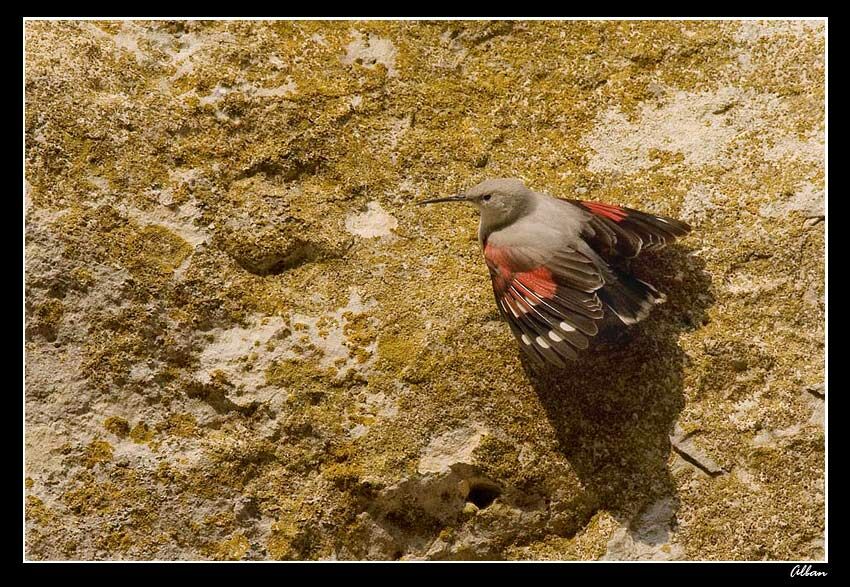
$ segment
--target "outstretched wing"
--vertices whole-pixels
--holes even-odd
[[[598,332],[597,321],[603,317],[603,305],[595,292],[606,283],[599,270],[589,258],[575,250],[566,248],[553,254],[530,247],[503,247],[487,244],[484,249],[485,260],[490,272],[497,305],[524,350],[536,361],[546,361],[562,367],[566,365],[565,360],[576,360],[578,350],[588,347],[588,339]]]
[[[595,233],[587,239],[596,250],[606,255],[620,255],[626,257],[635,257],[643,250],[652,250],[661,248],[690,232],[691,228],[687,223],[672,218],[654,215],[624,207],[596,202],[568,200],[573,204],[578,206],[591,213],[589,225]]]

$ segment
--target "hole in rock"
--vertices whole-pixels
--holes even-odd
[[[499,487],[492,483],[476,482],[471,484],[469,492],[465,500],[472,503],[480,509],[483,509],[491,505],[497,497],[501,496],[501,491]]]

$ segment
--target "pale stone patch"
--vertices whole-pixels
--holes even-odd
[[[737,430],[742,431],[748,430],[754,428],[757,423],[757,416],[755,413],[761,404],[760,397],[748,397],[734,404],[735,410],[729,415],[729,419],[735,426]]]
[[[60,449],[73,437],[76,447],[83,447],[95,439],[106,437],[103,422],[106,416],[124,412],[134,414],[146,409],[144,398],[138,394],[126,394],[119,403],[113,403],[111,395],[100,393],[88,383],[83,372],[86,356],[85,344],[90,335],[87,317],[91,315],[117,315],[128,303],[122,291],[123,284],[132,277],[124,268],[91,262],[87,268],[90,280],[85,291],[68,291],[63,299],[64,314],[58,329],[59,346],[27,343],[25,369],[27,429],[26,444],[27,474],[38,482],[67,477],[69,466]],[[55,270],[59,276],[66,273],[61,258],[57,258],[59,233],[50,224],[69,211],[63,210],[49,214],[34,208],[27,221],[26,271],[46,275]],[[28,299],[35,301],[42,299],[37,289],[27,292]],[[51,390],[48,402],[33,390]],[[45,502],[49,501],[49,492],[45,492]]]
[[[824,191],[810,182],[805,182],[789,197],[785,197],[779,201],[774,201],[763,204],[759,210],[760,216],[771,218],[781,218],[793,212],[800,212],[810,218],[824,216]]]
[[[222,371],[236,382],[255,388],[265,385],[265,369],[271,361],[264,349],[266,344],[285,329],[286,323],[281,317],[268,317],[266,318],[255,318],[249,326],[213,331],[215,340],[204,348],[199,358],[200,367],[196,376],[203,383],[209,383],[215,371]],[[243,371],[239,369],[240,360],[255,351],[257,360],[250,371]]]
[[[715,91],[703,92],[669,91],[669,98],[661,105],[647,103],[642,106],[638,122],[631,122],[618,107],[601,112],[594,128],[583,140],[594,153],[587,167],[592,172],[634,173],[651,168],[655,164],[649,157],[650,150],[654,149],[682,154],[686,165],[697,168],[708,165],[735,166],[738,157],[730,151],[738,139],[751,136],[775,135],[777,122],[787,108],[779,96],[731,87],[724,87]],[[790,133],[780,131],[783,138]]]
[[[806,402],[812,411],[811,415],[807,421],[809,425],[815,426],[823,428],[825,421],[825,401],[821,398],[815,396],[807,391],[804,391]]]
[[[218,85],[208,94],[199,98],[200,105],[213,105],[221,101],[229,94],[239,92],[249,96],[262,97],[291,97],[297,90],[297,83],[289,76],[286,82],[278,86],[269,88],[257,87],[251,84],[245,83],[238,84],[234,86],[226,86]]]
[[[752,473],[743,467],[739,466],[734,467],[733,474],[744,486],[753,491],[758,491],[762,489],[762,485],[756,479]]]
[[[392,418],[398,415],[398,408],[395,402],[388,398],[384,392],[380,392],[367,395],[365,405],[377,415],[386,418]]]
[[[110,188],[109,179],[105,178],[91,174],[87,176],[86,180],[94,186],[98,190],[103,192],[107,192]]]
[[[214,104],[223,99],[232,89],[219,85],[216,85],[209,94],[199,98],[199,102],[202,106]]]
[[[818,164],[825,160],[825,136],[823,128],[810,131],[805,141],[794,135],[790,135],[765,150],[764,156],[765,160],[773,162],[788,161],[797,161]]]
[[[193,59],[195,54],[207,48],[218,47],[223,43],[234,43],[234,37],[229,33],[200,34],[191,32],[180,35],[178,39],[180,48],[175,52],[171,47],[171,43],[167,41],[163,44],[163,50],[171,57],[171,64],[176,68],[170,79],[175,80],[194,72],[194,66]]]
[[[387,237],[392,235],[392,231],[398,227],[398,221],[391,215],[385,211],[377,201],[372,201],[367,204],[367,210],[361,213],[349,215],[345,222],[346,230],[353,235],[365,238]]]
[[[691,223],[697,223],[710,219],[715,212],[724,205],[728,203],[729,198],[725,195],[719,192],[711,186],[704,184],[695,184],[686,193],[681,206],[679,216],[684,220]]]
[[[825,302],[824,296],[819,294],[817,284],[813,282],[806,287],[803,296],[803,301],[811,307],[816,308],[826,303]]]
[[[777,445],[781,439],[795,436],[800,433],[803,427],[799,424],[795,424],[781,429],[764,429],[757,434],[752,441],[753,446],[760,447],[766,446],[768,447]]]
[[[202,175],[201,169],[193,168],[176,168],[174,169],[168,170],[169,179],[173,182],[179,185],[182,184],[190,184],[200,179]]]
[[[656,108],[649,105],[643,105],[639,123],[630,122],[624,113],[616,108],[603,112],[597,120],[596,126],[585,140],[594,153],[587,168],[593,172],[620,170],[624,173],[631,173],[650,168],[653,164],[648,155],[650,148],[682,153],[687,164],[698,167],[713,161],[716,156],[736,135],[735,129],[712,119],[711,113],[720,109],[733,100],[736,90],[732,88],[724,88],[715,93],[700,93],[676,92],[666,105]]]
[[[732,274],[723,285],[724,290],[729,294],[735,296],[749,296],[776,291],[777,290],[788,285],[791,280],[787,277],[770,279],[749,273],[743,272]]]
[[[113,36],[113,41],[118,48],[129,51],[134,54],[135,58],[138,63],[142,63],[147,57],[143,51],[139,48],[136,34],[134,30],[136,27],[126,21],[122,23],[120,31]]]
[[[366,36],[358,31],[351,31],[356,38],[346,46],[346,55],[341,58],[342,63],[348,65],[352,64],[359,59],[365,67],[373,67],[379,63],[386,67],[390,78],[398,75],[395,66],[397,50],[391,41],[372,35]]]
[[[190,32],[174,35],[167,32],[153,29],[144,29],[142,33],[148,42],[165,53],[169,60],[166,64],[175,68],[174,73],[168,78],[172,81],[194,72],[193,57],[204,50],[218,47],[235,42],[235,38],[230,32],[217,32],[213,33],[205,32]],[[175,43],[179,48],[174,49]]]
[[[85,23],[86,30],[98,37],[110,39],[118,51],[126,51],[132,54],[138,63],[153,60],[156,56],[145,51],[140,44],[141,40],[147,41],[151,46],[165,53],[168,60],[166,64],[175,67],[174,73],[167,79],[171,81],[192,73],[194,69],[192,58],[195,54],[204,49],[219,46],[223,43],[234,42],[233,34],[227,32],[213,33],[196,33],[192,32],[174,35],[164,31],[143,27],[128,21],[123,22],[119,31],[112,36],[91,23]],[[175,43],[179,48],[175,50]]]
[[[382,422],[386,422],[398,416],[399,410],[396,402],[394,401],[383,392],[367,394],[365,401],[357,403],[358,413],[373,416],[375,419],[375,423]],[[373,424],[357,423],[349,429],[349,436],[354,439],[358,438],[366,434]]]
[[[735,39],[740,42],[753,43],[765,37],[769,38],[781,35],[790,35],[801,37],[811,33],[822,33],[824,29],[824,22],[820,20],[746,20],[739,23],[740,28],[735,35]]]
[[[607,544],[606,554],[602,556],[600,560],[675,560],[684,558],[685,554],[684,549],[674,541],[672,529],[676,511],[676,500],[672,497],[663,497],[654,502],[643,512],[637,518],[632,525],[633,529],[626,525],[617,530]]]
[[[412,116],[409,115],[404,117],[391,117],[387,131],[388,140],[387,145],[392,152],[391,157],[392,162],[397,163],[397,154],[395,151],[400,141],[412,126]]]
[[[364,301],[356,290],[351,289],[348,303],[327,316],[333,326],[323,328],[324,333],[318,328],[319,318],[297,314],[293,314],[292,319],[293,324],[301,323],[307,326],[306,337],[314,346],[322,351],[323,355],[319,362],[323,368],[335,367],[341,375],[347,372],[349,368],[364,370],[368,369],[373,362],[377,343],[373,342],[365,349],[371,357],[364,364],[359,364],[351,354],[344,331],[346,325],[348,321],[347,314],[362,314],[378,305],[374,298]]]
[[[357,439],[365,435],[368,431],[369,427],[363,424],[357,424],[347,431],[351,439]]]
[[[37,143],[45,146],[49,145],[49,142],[45,135],[43,130],[43,126],[39,126],[34,133],[32,140]]]
[[[211,383],[215,371],[221,371],[231,383],[246,390],[255,391],[267,387],[266,372],[276,361],[297,359],[315,361],[323,368],[334,368],[341,377],[351,368],[366,370],[372,365],[372,359],[360,364],[351,354],[345,331],[348,314],[363,314],[378,304],[373,300],[363,301],[356,290],[352,290],[346,305],[323,317],[293,314],[289,322],[278,316],[265,317],[255,316],[245,328],[240,326],[211,331],[214,341],[205,346],[199,358],[200,366],[195,376],[201,383]],[[293,346],[309,344],[321,352],[321,357],[305,357],[294,350]],[[372,343],[366,350],[373,357],[376,343]]]
[[[288,77],[286,83],[270,88],[253,88],[253,95],[260,97],[287,97],[296,93],[297,89],[297,83],[290,77]]]
[[[706,474],[711,475],[716,475],[723,472],[722,467],[713,460],[701,446],[697,443],[695,438],[691,434],[687,434],[677,423],[674,432],[670,437],[671,446],[683,457],[688,457],[690,464],[696,467]]]
[[[151,209],[143,210],[127,203],[117,194],[111,193],[109,181],[105,178],[90,174],[86,179],[95,189],[95,199],[85,204],[89,207],[95,208],[102,205],[109,205],[125,216],[144,226],[150,225],[163,227],[181,238],[194,250],[209,240],[209,231],[195,223],[202,216],[197,201],[193,198],[176,207],[173,206],[173,192],[169,189],[150,190],[146,193],[157,205]],[[186,183],[196,180],[202,173],[197,169],[179,169],[169,173],[170,179],[177,184]],[[175,278],[180,278],[187,268],[191,259],[190,254],[175,271]]]
[[[187,201],[173,210],[163,203],[162,197],[158,196],[160,206],[147,211],[133,207],[120,204],[116,207],[140,224],[161,226],[173,232],[182,238],[194,249],[206,242],[210,238],[207,230],[196,225],[194,221],[200,217],[200,211],[194,199]]]
[[[298,331],[300,337],[310,343],[322,352],[320,364],[325,367],[333,366],[339,361],[347,363],[350,359],[349,349],[345,344],[345,338],[343,330],[343,324],[337,321],[330,327],[319,328],[320,317],[310,316],[299,314],[292,314],[292,323],[303,329]]]
[[[483,425],[476,424],[455,429],[445,433],[433,439],[425,450],[418,464],[418,470],[419,474],[438,473],[447,471],[455,464],[471,464],[473,453],[487,433]]]

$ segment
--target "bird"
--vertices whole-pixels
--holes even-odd
[[[575,361],[604,326],[628,327],[644,319],[655,305],[665,301],[666,296],[650,284],[637,278],[624,268],[622,261],[635,257],[642,252],[658,250],[689,233],[692,227],[682,221],[608,203],[559,198],[529,189],[522,180],[514,178],[486,179],[457,195],[419,201],[420,205],[454,202],[473,205],[480,214],[478,238],[489,273],[498,310],[525,352],[535,363],[552,365],[562,368]]]

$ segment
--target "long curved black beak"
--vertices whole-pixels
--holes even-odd
[[[433,204],[433,203],[466,201],[466,196],[460,194],[453,196],[433,199],[421,201],[417,203],[418,205]]]

